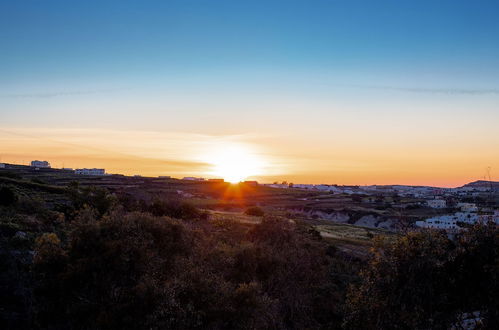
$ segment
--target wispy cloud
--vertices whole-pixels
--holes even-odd
[[[434,88],[412,87],[404,87],[377,85],[345,85],[345,86],[357,88],[367,89],[390,90],[395,91],[415,93],[430,94],[437,94],[460,95],[483,95],[492,94],[499,95],[499,88],[480,88],[476,89],[458,88]]]
[[[123,88],[115,88],[113,89],[106,89],[84,90],[61,91],[45,92],[23,93],[16,93],[0,94],[0,97],[5,98],[49,98],[60,97],[73,96],[84,95],[101,94],[110,93],[127,90]]]

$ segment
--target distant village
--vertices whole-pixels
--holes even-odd
[[[428,218],[422,221],[416,221],[415,226],[422,228],[441,229],[451,232],[456,232],[477,223],[485,223],[491,221],[499,225],[499,211],[486,203],[479,204],[470,202],[464,202],[465,200],[478,199],[485,201],[499,192],[499,186],[496,182],[494,186],[490,181],[478,181],[461,187],[453,188],[440,188],[423,186],[389,185],[349,186],[300,184],[276,183],[265,185],[272,188],[289,189],[305,189],[329,192],[334,194],[363,195],[364,201],[369,202],[383,201],[401,209],[410,207],[423,206],[450,212],[446,214]]]
[[[394,185],[368,185],[364,186],[350,185],[304,184],[296,184],[285,182],[277,182],[266,184],[261,184],[256,181],[243,181],[242,184],[253,186],[262,186],[277,189],[296,189],[313,191],[336,195],[348,195],[360,198],[362,202],[375,204],[381,202],[394,208],[402,209],[418,207],[426,207],[438,210],[443,214],[415,222],[415,227],[446,230],[450,233],[457,232],[477,223],[493,222],[499,225],[499,210],[495,208],[495,204],[491,200],[499,194],[499,182],[478,181],[456,188],[443,188],[424,186]],[[102,176],[109,175],[103,168],[62,168],[62,170],[85,176]],[[219,183],[224,183],[224,178],[207,179],[200,177],[185,177],[181,180],[189,181]],[[49,161],[32,160],[30,166],[36,170],[51,168]],[[158,178],[170,179],[170,176],[158,176]],[[0,168],[5,168],[6,164],[0,163]],[[482,202],[471,202],[477,200]]]

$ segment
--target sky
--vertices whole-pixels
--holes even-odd
[[[108,172],[126,174],[219,177],[230,154],[248,166],[247,178],[267,182],[285,180],[298,183],[362,184],[407,184],[453,186],[484,178],[488,167],[493,180],[499,176],[499,1],[292,1],[190,1],[28,1],[0,0],[0,162],[22,164],[34,159],[49,160],[54,167],[104,167]]]

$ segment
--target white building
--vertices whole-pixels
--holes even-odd
[[[6,167],[4,163],[0,163],[0,168],[5,168]]]
[[[82,175],[92,175],[96,176],[105,175],[105,169],[100,169],[94,168],[90,169],[85,168],[81,169],[77,169],[75,170],[75,174]]]
[[[293,188],[300,189],[315,189],[315,186],[312,184],[295,184],[294,183]]]
[[[490,222],[494,222],[497,225],[499,225],[499,210],[495,210],[493,214],[483,215],[482,214],[479,218],[479,220],[484,223]]]
[[[289,188],[289,185],[287,184],[267,184],[266,186],[268,187],[281,189],[285,189]]]
[[[196,177],[185,177],[181,180],[194,181],[205,181],[205,178],[199,177],[200,178]]]
[[[51,167],[49,162],[48,161],[44,161],[34,160],[35,161],[31,161],[31,167],[42,168],[49,168]]]
[[[460,228],[457,224],[457,220],[451,215],[445,215],[441,216],[427,219],[424,221],[416,221],[416,226],[423,228],[442,229],[447,230],[460,229]]]
[[[478,207],[473,203],[459,203],[458,202],[457,207],[461,209],[461,211],[466,212],[476,212],[478,211]]]
[[[479,215],[475,213],[467,212],[458,212],[454,214],[454,216],[457,221],[469,224],[474,224],[480,221],[481,221],[481,219]]]
[[[446,201],[442,199],[435,199],[433,200],[429,200],[427,201],[427,205],[432,208],[436,208],[438,209],[445,208],[446,206]]]

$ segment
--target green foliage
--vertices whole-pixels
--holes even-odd
[[[209,218],[191,205],[164,196],[150,202],[150,196],[131,193],[117,198],[105,189],[72,185],[66,190],[36,183],[20,181],[15,183],[9,181],[8,186],[19,197],[14,207],[0,207],[0,328],[57,329],[340,329],[438,329],[459,328],[459,318],[479,310],[483,328],[493,329],[498,324],[499,242],[498,229],[493,225],[473,227],[452,239],[443,233],[432,231],[410,233],[394,241],[372,236],[375,243],[370,260],[358,260],[342,247],[334,247],[322,240],[321,233],[305,222],[262,214],[261,223],[241,223],[229,218]],[[356,211],[353,217],[366,214]],[[365,266],[359,276],[360,263]]]
[[[115,211],[99,220],[91,208],[83,208],[72,222],[73,229],[65,248],[55,235],[43,235],[37,241],[35,268],[38,280],[36,301],[40,307],[36,321],[41,327],[127,329],[147,328],[156,329],[168,328],[215,329],[294,328],[315,328],[340,324],[340,295],[334,293],[338,286],[328,282],[331,258],[326,255],[323,243],[302,235],[289,221],[269,218],[249,231],[242,226],[234,223],[221,231],[205,222],[194,228],[189,224],[168,218],[152,216],[146,213]]]
[[[103,215],[111,209],[116,203],[116,199],[113,195],[109,194],[107,190],[102,188],[94,187],[90,186],[80,187],[77,182],[74,182],[68,187],[67,192],[69,197],[72,202],[74,210],[78,210],[86,206],[94,208],[99,214],[99,215]]]
[[[247,215],[256,216],[260,216],[258,217],[264,216],[265,213],[264,212],[260,207],[254,206],[256,207],[251,207],[246,210],[245,213]]]
[[[361,282],[351,288],[348,299],[345,327],[351,329],[386,329],[399,328],[422,329],[446,329],[460,326],[458,320],[466,313],[480,311],[484,328],[494,328],[498,323],[498,304],[499,288],[497,280],[499,273],[499,232],[495,225],[479,225],[463,233],[455,240],[450,240],[444,232],[428,231],[411,233],[398,239],[393,245],[379,242],[367,266],[361,274]]]
[[[153,201],[153,203],[147,207],[147,211],[156,216],[166,216],[179,219],[195,219],[200,218],[201,212],[194,206],[186,202],[175,200],[171,200],[165,201],[157,199]]]

